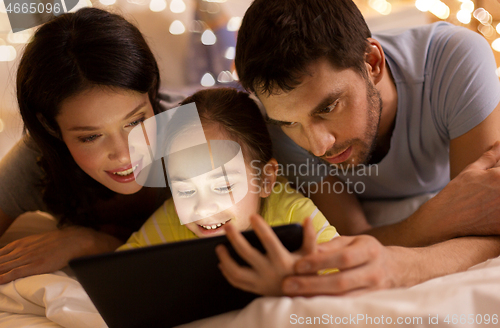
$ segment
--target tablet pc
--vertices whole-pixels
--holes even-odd
[[[217,236],[141,248],[74,259],[69,264],[104,320],[110,328],[144,327],[171,327],[230,311],[242,308],[258,296],[232,287],[223,276],[218,267],[218,259],[215,253],[215,247],[219,244],[225,244],[232,255],[240,264],[244,264],[243,260],[236,255],[226,236]],[[286,248],[292,252],[299,249],[302,243],[302,227],[296,223],[272,228]],[[263,247],[253,231],[246,231],[242,233],[252,245],[264,253]]]

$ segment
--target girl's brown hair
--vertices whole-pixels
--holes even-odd
[[[272,142],[263,117],[255,101],[250,98],[248,93],[243,92],[230,88],[218,88],[214,89],[208,89],[199,91],[184,100],[181,105],[195,102],[202,125],[206,126],[212,124],[218,125],[230,138],[239,143],[244,153],[250,160],[246,159],[247,162],[256,161],[262,166],[266,164],[272,157]]]

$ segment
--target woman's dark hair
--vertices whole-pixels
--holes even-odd
[[[242,86],[248,91],[272,94],[282,90],[286,92],[296,87],[300,82],[300,78],[307,73],[307,65],[320,58],[327,58],[332,65],[337,68],[354,68],[364,75],[366,70],[364,65],[366,52],[368,47],[367,38],[371,37],[370,31],[362,15],[352,0],[255,0],[246,12],[238,33],[235,61],[237,72]]]
[[[247,162],[255,161],[263,167],[272,157],[272,142],[263,117],[255,101],[250,98],[248,93],[229,88],[202,89],[186,99],[180,104],[183,105],[194,102],[196,105],[202,126],[206,127],[212,125],[217,126],[232,139],[238,143],[243,151]]]
[[[93,8],[85,8],[73,13],[63,14],[40,27],[24,51],[17,73],[17,97],[21,114],[25,125],[24,129],[35,142],[43,155],[39,162],[46,175],[44,179],[44,200],[50,211],[59,218],[59,224],[75,224],[97,228],[102,222],[97,219],[92,207],[98,199],[109,199],[116,194],[93,179],[81,170],[72,157],[66,145],[62,140],[59,127],[55,119],[64,100],[94,87],[105,87],[136,91],[148,94],[155,113],[160,111],[157,99],[159,84],[159,71],[155,58],[139,30],[121,16]]]

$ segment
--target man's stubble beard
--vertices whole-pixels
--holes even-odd
[[[332,166],[346,171],[351,170],[357,171],[363,167],[363,166],[368,164],[377,146],[377,138],[381,117],[381,113],[383,105],[380,93],[369,79],[365,78],[367,90],[367,101],[369,105],[368,110],[367,126],[364,135],[364,141],[358,138],[347,142],[346,144],[332,148],[325,153],[324,157],[330,157],[334,154],[346,149],[350,146],[359,145],[361,150],[357,155],[357,161],[354,157],[349,161],[343,163],[335,164],[327,163]]]

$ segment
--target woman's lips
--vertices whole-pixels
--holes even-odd
[[[133,167],[132,164],[129,164],[129,165],[119,168],[111,170],[105,171],[111,173],[121,172],[131,169]]]
[[[138,170],[139,170],[139,173],[142,168],[141,167],[141,161],[135,162],[137,163],[127,165],[127,166],[116,169],[105,171],[108,175],[111,178],[116,181],[120,183],[128,183],[135,180],[134,172]],[[122,175],[117,174],[118,172],[122,173]],[[124,172],[127,175],[123,175]]]
[[[352,147],[348,147],[348,148],[338,155],[331,157],[324,157],[325,160],[332,164],[338,164],[346,161],[350,156],[352,151]]]

